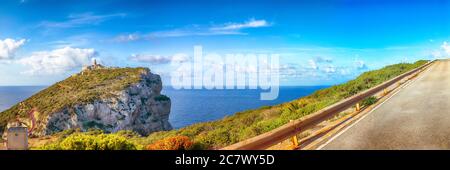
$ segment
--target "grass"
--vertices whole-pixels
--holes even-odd
[[[110,97],[115,95],[115,92],[119,91],[135,83],[141,82],[141,74],[147,72],[148,68],[106,68],[102,69],[99,69],[87,71],[82,74],[74,75],[43,90],[22,102],[22,105],[17,104],[5,111],[0,113],[0,132],[3,132],[7,122],[16,118],[17,117],[27,117],[26,112],[30,110],[34,107],[38,109],[39,115],[38,120],[43,118],[52,113],[58,112],[66,108],[70,108],[75,105],[92,102],[96,99]]]

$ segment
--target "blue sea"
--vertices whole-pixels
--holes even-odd
[[[170,116],[169,120],[174,128],[181,128],[196,123],[215,120],[222,118],[227,115],[231,115],[237,112],[269,105],[274,105],[293,100],[312,93],[317,90],[328,87],[326,86],[306,86],[286,87],[280,87],[279,95],[278,99],[266,101],[259,99],[261,90],[185,90],[176,90],[170,87],[164,87],[162,93],[163,94],[171,98],[172,104]],[[0,86],[0,112],[5,110],[17,103],[24,100],[46,87],[43,86],[16,86],[12,87]]]

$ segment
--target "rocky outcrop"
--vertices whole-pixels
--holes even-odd
[[[35,136],[41,136],[48,135],[68,129],[78,129],[86,131],[92,128],[100,129],[106,132],[115,132],[121,130],[132,130],[144,135],[157,131],[169,130],[173,129],[168,120],[170,111],[171,103],[169,98],[160,94],[162,87],[161,76],[151,73],[148,69],[141,74],[142,78],[139,83],[133,84],[123,90],[110,93],[109,97],[101,97],[91,102],[67,107],[58,112],[50,114],[44,118],[39,119],[35,128],[31,133]]]

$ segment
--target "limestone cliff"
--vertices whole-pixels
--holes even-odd
[[[7,121],[9,127],[14,123],[20,122],[31,128],[31,121],[35,118],[35,126],[30,134],[37,136],[43,136],[48,135],[68,129],[79,129],[83,131],[93,128],[104,130],[106,132],[115,132],[121,130],[132,130],[144,135],[157,131],[168,130],[173,129],[168,121],[170,112],[171,102],[169,98],[160,94],[162,88],[162,84],[160,76],[152,73],[147,68],[102,68],[98,69],[86,70],[81,73],[73,76],[63,81],[57,83],[31,97],[23,102],[0,114],[4,117],[2,121]],[[34,107],[37,111],[27,115],[26,111]]]

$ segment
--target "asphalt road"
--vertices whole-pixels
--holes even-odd
[[[349,149],[450,149],[450,60],[436,62],[412,82],[402,89],[379,107],[356,122],[348,128],[339,133],[324,145],[321,149],[330,149],[334,150]]]

